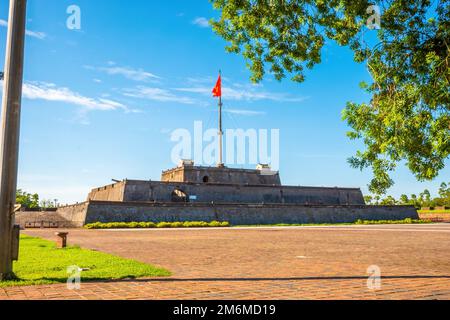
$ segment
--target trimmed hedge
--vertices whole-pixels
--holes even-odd
[[[224,222],[214,221],[210,222],[198,221],[194,221],[190,222],[161,222],[157,223],[151,222],[124,222],[102,223],[98,222],[86,225],[84,228],[89,229],[142,229],[165,228],[212,228],[229,227],[231,226],[229,222]],[[431,222],[427,220],[415,220],[408,218],[404,220],[385,220],[375,221],[359,220],[353,223],[342,224],[336,223],[338,224],[288,224],[266,225],[267,226],[288,226],[329,225],[350,225],[354,224],[359,225],[371,225],[394,224],[425,224]],[[264,225],[254,225],[257,226],[266,226]]]
[[[447,210],[419,210],[418,213],[421,214],[431,214],[429,215],[438,214],[450,214],[450,210],[446,209]]]
[[[361,225],[370,225],[389,224],[423,224],[430,223],[429,221],[423,220],[416,220],[409,218],[404,219],[406,220],[381,220],[377,221],[365,220],[357,220],[354,224]]]
[[[102,223],[98,222],[90,224],[88,224],[83,228],[90,229],[140,229],[163,228],[200,228],[223,227],[230,227],[230,222],[224,222],[214,221],[210,222],[196,221],[190,222],[161,222],[157,223],[151,222],[122,222]]]

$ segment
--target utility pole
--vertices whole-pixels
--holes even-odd
[[[0,282],[9,279],[13,276],[12,264],[13,256],[13,241],[14,211],[17,183],[18,160],[20,125],[21,98],[22,94],[24,53],[25,32],[26,20],[26,0],[10,0],[10,4],[7,41],[5,59],[4,87],[3,94],[0,141]]]

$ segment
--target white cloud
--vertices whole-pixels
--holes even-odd
[[[42,32],[33,31],[29,30],[26,30],[26,35],[39,39],[41,39],[41,40],[46,38],[47,36],[46,34]]]
[[[198,17],[192,21],[193,24],[198,26],[202,28],[208,28],[210,27],[209,20],[207,18],[203,17]]]
[[[264,115],[267,113],[265,112],[260,111],[256,111],[241,109],[225,109],[224,112],[232,114],[240,115],[245,116],[253,116]]]
[[[118,102],[112,100],[101,98],[93,98],[84,96],[69,89],[64,87],[58,87],[54,84],[45,82],[26,82],[23,86],[23,94],[24,98],[32,100],[41,100],[57,102],[62,102],[79,106],[89,110],[97,110],[106,111],[119,109],[128,110],[126,106]]]
[[[207,76],[203,77],[189,77],[185,79],[191,84],[196,85],[215,84],[217,80],[217,77],[215,78],[211,76]],[[226,80],[224,79],[226,78],[222,77],[222,81]]]
[[[176,95],[165,89],[151,87],[139,86],[137,88],[131,89],[124,89],[123,94],[128,97],[138,98],[162,102],[175,102],[185,104],[194,104],[195,102],[194,100],[188,97],[180,96]]]
[[[160,77],[152,73],[146,71],[142,69],[134,69],[129,67],[125,67],[115,66],[112,62],[108,62],[109,66],[107,67],[102,67],[84,66],[86,68],[84,69],[100,71],[109,75],[120,75],[126,78],[131,80],[145,82],[145,81],[162,79]]]
[[[26,33],[26,35],[32,37],[39,39],[44,39],[48,36],[43,32],[41,32],[29,30],[27,28]],[[6,20],[0,19],[0,26],[2,27],[6,27],[8,26],[8,22]]]
[[[308,97],[302,97],[292,96],[287,94],[281,93],[273,93],[265,91],[258,91],[258,86],[238,86],[241,87],[237,89],[228,87],[223,87],[222,90],[223,99],[240,101],[244,100],[248,101],[263,100],[268,100],[284,102],[301,102],[305,101]],[[203,95],[208,96],[212,96],[212,91],[213,85],[209,87],[204,87],[196,86],[198,87],[175,88],[175,90],[183,92],[194,93]]]

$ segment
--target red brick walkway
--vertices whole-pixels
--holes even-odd
[[[68,290],[65,285],[40,286],[0,289],[0,299],[450,299],[450,224],[435,225],[330,227],[310,228],[218,229],[186,230],[144,230],[106,231],[70,230],[69,243],[95,249],[165,267],[173,272],[174,277],[163,279],[149,279],[92,283],[82,283],[81,290]],[[381,269],[382,281],[380,290],[370,290],[367,286],[367,268],[375,264]],[[54,239],[54,230],[25,231],[30,235]]]

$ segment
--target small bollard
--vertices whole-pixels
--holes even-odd
[[[67,246],[67,237],[69,233],[67,232],[57,232],[54,234],[58,237],[57,242],[57,248],[66,248]]]

